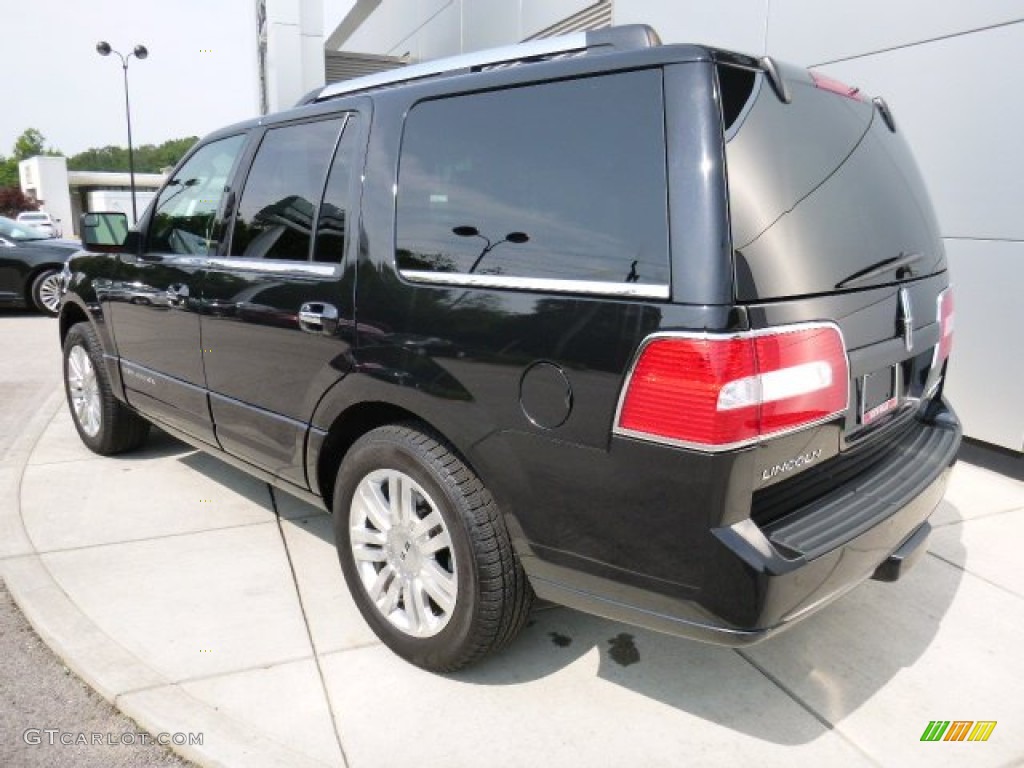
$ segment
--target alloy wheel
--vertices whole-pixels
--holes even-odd
[[[83,431],[90,437],[94,437],[99,433],[102,422],[102,417],[100,393],[95,369],[91,359],[82,345],[76,345],[69,351],[67,369],[67,382],[73,410],[76,420]]]
[[[61,296],[61,278],[59,273],[54,272],[43,279],[39,285],[38,290],[38,297],[41,302],[49,312],[56,314],[59,308]]]
[[[359,578],[370,599],[382,616],[393,626],[411,637],[424,638],[436,635],[447,625],[452,616],[458,593],[456,561],[451,536],[438,506],[428,493],[409,475],[395,469],[381,469],[369,473],[359,483],[353,496],[350,511],[350,546]]]

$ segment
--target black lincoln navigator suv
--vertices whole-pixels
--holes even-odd
[[[534,596],[682,636],[729,645],[756,642],[869,578],[894,580],[925,550],[929,515],[941,498],[962,432],[942,394],[954,318],[946,261],[932,209],[895,114],[884,101],[803,69],[697,45],[660,45],[648,27],[619,27],[463,56],[326,86],[294,109],[225,128],[201,140],[181,162],[136,227],[122,239],[104,235],[115,215],[83,216],[86,247],[66,267],[60,320],[68,401],[83,442],[101,455],[138,448],[151,423],[333,513],[341,570],[370,627],[398,654],[430,670],[454,670],[509,642],[523,625]]]

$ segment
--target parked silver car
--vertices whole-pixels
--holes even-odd
[[[16,220],[20,223],[29,225],[51,238],[58,238],[62,237],[62,232],[60,227],[59,220],[53,218],[46,211],[32,211],[19,213]]]

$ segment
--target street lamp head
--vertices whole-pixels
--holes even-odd
[[[102,41],[96,44],[96,50],[100,55],[104,56],[108,56],[111,52],[111,46],[106,41]]]
[[[133,52],[136,58],[141,60],[147,58],[148,54],[148,50],[145,46],[140,44],[141,45],[136,45]]]

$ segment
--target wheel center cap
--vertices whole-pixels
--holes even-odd
[[[420,572],[422,565],[422,555],[419,548],[406,531],[392,529],[388,536],[386,551],[389,562],[403,578],[410,578],[415,576]]]

